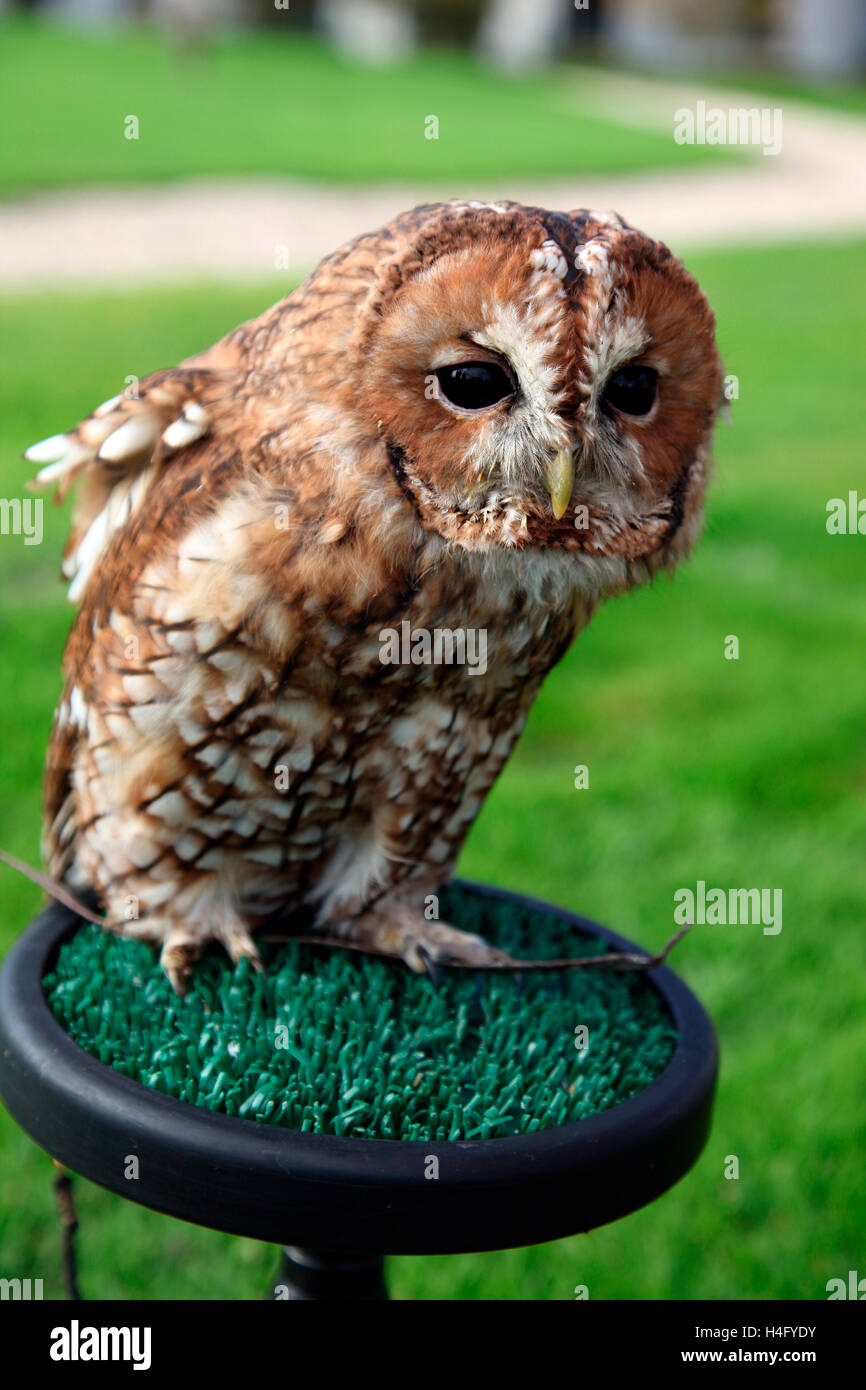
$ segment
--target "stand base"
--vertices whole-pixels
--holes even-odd
[[[73,1172],[152,1209],[200,1225],[290,1249],[283,1296],[301,1299],[384,1299],[382,1257],[501,1250],[563,1238],[619,1219],[656,1199],[689,1171],[706,1143],[716,1079],[717,1051],[712,1025],[698,1001],[667,967],[654,968],[643,985],[660,995],[671,1017],[678,1044],[666,1068],[645,1089],[601,1112],[540,1130],[492,1139],[384,1140],[293,1130],[199,1107],[136,1082],[75,1044],[50,1011],[41,982],[53,968],[60,945],[81,926],[70,910],[54,904],[15,942],[0,970],[0,1093],[10,1112],[38,1144]],[[636,944],[573,914],[493,889],[458,883],[455,891],[477,899],[480,912],[500,903],[529,915],[555,916],[565,927],[596,938],[618,951],[638,952]],[[567,1066],[576,1055],[570,1013],[560,1041]],[[127,1181],[125,1165],[129,1155],[143,1155],[138,1181]]]
[[[270,1296],[274,1300],[309,1301],[380,1301],[389,1299],[384,1274],[384,1257],[374,1255],[325,1252],[286,1245],[283,1249],[280,1273]]]

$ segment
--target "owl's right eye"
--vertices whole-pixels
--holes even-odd
[[[515,393],[514,384],[507,372],[495,363],[479,361],[461,363],[440,368],[435,373],[443,396],[454,405],[464,410],[480,410],[490,407]]]

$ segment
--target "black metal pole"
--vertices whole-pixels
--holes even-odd
[[[381,1301],[389,1298],[384,1275],[384,1256],[356,1253],[335,1253],[286,1245],[283,1249],[280,1273],[271,1294],[273,1300],[330,1301]]]

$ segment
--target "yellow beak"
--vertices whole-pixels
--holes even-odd
[[[574,479],[574,469],[572,448],[563,448],[548,464],[545,473],[545,479],[549,493],[554,516],[558,521],[564,514],[570,502]]]

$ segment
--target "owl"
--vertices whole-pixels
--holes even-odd
[[[722,378],[711,311],[700,288],[670,251],[612,214],[457,201],[419,207],[328,256],[293,294],[200,354],[107,401],[73,431],[36,444],[25,457],[41,465],[37,485],[79,486],[63,568],[78,609],[64,657],[65,684],[46,758],[44,853],[50,873],[75,891],[96,893],[109,928],[156,945],[174,988],[183,993],[198,955],[211,941],[260,967],[255,934],[270,922],[290,922],[402,960],[413,969],[502,963],[494,946],[437,918],[435,902],[489,790],[509,756],[543,680],[602,601],[675,566],[699,533]]]

